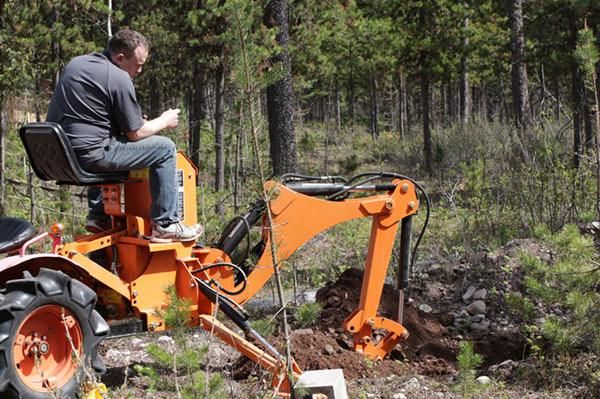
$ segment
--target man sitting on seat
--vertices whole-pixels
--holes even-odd
[[[156,242],[187,241],[195,240],[201,233],[201,225],[185,226],[179,219],[177,214],[176,147],[171,139],[155,134],[162,130],[177,127],[179,109],[169,109],[156,118],[148,121],[144,118],[137,100],[132,80],[141,72],[149,51],[148,40],[141,34],[131,30],[121,30],[109,39],[107,50],[76,57],[67,64],[54,91],[46,120],[59,123],[67,134],[82,167],[91,172],[122,171],[150,168],[150,179],[152,232],[151,241]],[[110,219],[104,214],[100,188],[94,187],[88,191],[90,210],[86,227],[90,231],[110,228]]]

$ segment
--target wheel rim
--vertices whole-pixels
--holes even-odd
[[[44,305],[31,312],[18,328],[13,348],[14,360],[17,373],[21,380],[29,389],[40,392],[45,392],[59,388],[65,384],[75,375],[82,352],[82,333],[80,325],[76,318],[68,309],[58,305]]]

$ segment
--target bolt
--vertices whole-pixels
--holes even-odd
[[[408,204],[408,206],[410,210],[414,210],[416,207],[416,203],[414,201],[410,201]]]
[[[393,201],[389,200],[391,201],[386,201],[385,206],[385,208],[389,210],[393,209]]]
[[[404,183],[401,187],[401,193],[403,193],[403,194],[407,192],[408,192],[409,188],[409,185],[406,183]]]
[[[49,352],[49,347],[48,343],[44,342],[41,342],[39,346],[39,350],[41,354],[45,354]]]
[[[134,290],[132,293],[132,297],[135,298],[139,295],[138,294],[137,290]]]

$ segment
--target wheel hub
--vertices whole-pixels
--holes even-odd
[[[59,305],[44,305],[32,311],[23,321],[19,327],[14,341],[13,352],[16,371],[22,382],[32,390],[39,392],[45,392],[59,388],[68,382],[75,374],[78,368],[83,346],[83,337],[81,328],[78,322],[69,310]]]
[[[40,337],[37,332],[33,332],[30,336],[25,338],[25,341],[23,347],[25,357],[26,356],[43,356],[48,354],[50,350],[50,346],[45,335]]]

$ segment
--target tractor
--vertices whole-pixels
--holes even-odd
[[[34,172],[40,179],[61,185],[98,186],[102,188],[105,212],[112,217],[112,228],[102,232],[78,236],[71,242],[63,242],[63,226],[57,222],[46,232],[41,233],[25,220],[8,217],[0,218],[0,252],[7,254],[0,262],[0,398],[46,399],[49,390],[70,398],[76,398],[82,374],[91,368],[98,373],[106,369],[97,349],[99,343],[111,334],[164,330],[169,328],[157,310],[165,309],[168,302],[167,286],[174,287],[178,296],[189,302],[190,324],[208,330],[271,373],[277,394],[290,397],[292,379],[301,375],[302,369],[292,360],[286,359],[251,327],[243,305],[256,294],[293,253],[314,236],[337,224],[353,219],[370,217],[372,224],[359,305],[344,321],[343,328],[353,336],[354,349],[371,359],[381,359],[409,334],[402,324],[402,305],[396,321],[378,315],[378,307],[397,234],[400,228],[398,288],[402,294],[407,287],[411,255],[411,224],[420,206],[416,188],[423,190],[413,179],[393,173],[367,173],[348,180],[337,176],[314,177],[291,174],[265,183],[264,189],[268,196],[252,203],[246,212],[230,221],[217,241],[208,247],[192,242],[152,243],[148,238],[151,232],[148,170],[140,170],[123,173],[91,173],[81,168],[62,128],[55,123],[30,123],[20,128],[19,134]],[[182,152],[177,153],[179,216],[184,223],[189,225],[197,223],[196,196],[197,169]],[[216,319],[217,310],[222,311],[239,329]],[[45,242],[48,252],[32,251],[32,244]]]

